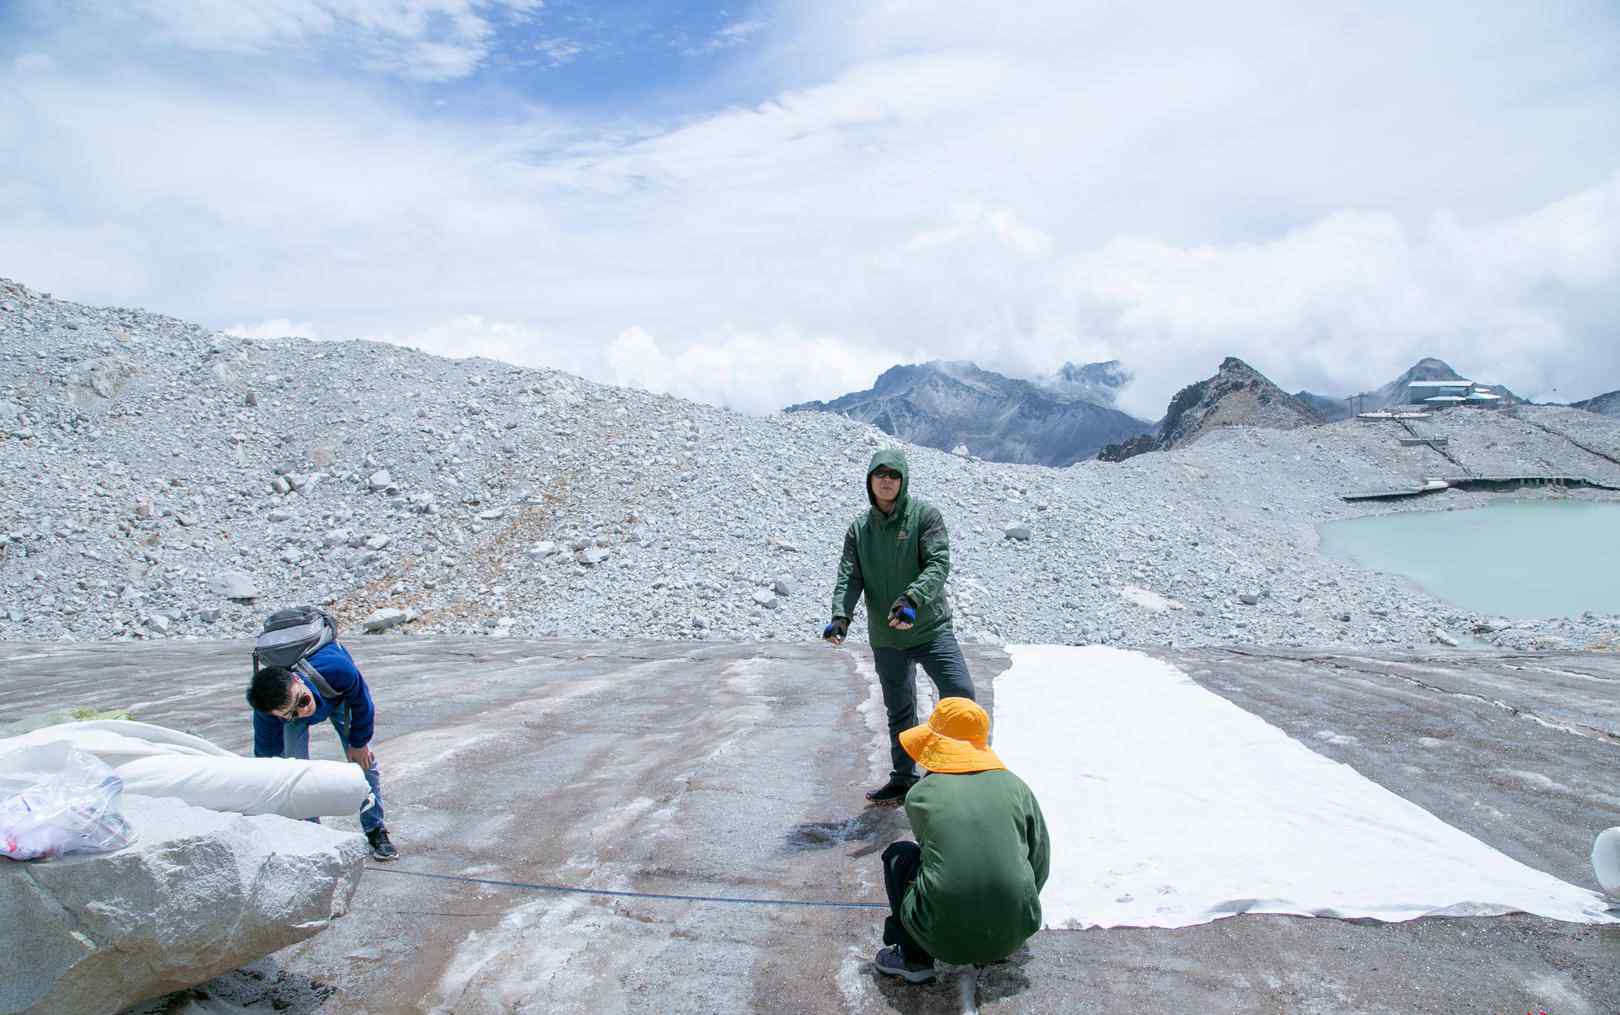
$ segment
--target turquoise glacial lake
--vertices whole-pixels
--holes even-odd
[[[1475,510],[1411,512],[1327,523],[1319,527],[1323,554],[1352,561],[1368,569],[1403,576],[1435,597],[1472,611],[1518,619],[1577,616],[1589,610],[1601,615],[1620,614],[1620,504],[1547,501],[1506,501]]]

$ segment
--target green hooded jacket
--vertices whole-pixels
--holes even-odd
[[[925,644],[952,630],[950,610],[944,594],[950,567],[949,539],[942,514],[934,507],[909,495],[909,468],[904,454],[897,449],[883,449],[873,454],[864,482],[871,507],[848,526],[832,600],[832,617],[850,620],[856,603],[865,592],[869,642],[874,647],[909,648]],[[901,487],[892,513],[885,515],[878,508],[871,492],[871,473],[883,465],[902,473]],[[917,620],[911,629],[903,631],[888,627],[887,619],[891,606],[903,594],[917,606]]]
[[[1042,911],[1039,896],[1050,874],[1050,843],[1044,817],[1032,792],[1016,775],[1003,769],[966,774],[930,773],[908,792],[904,807],[922,854],[918,876],[905,894],[899,916],[906,929],[935,959],[952,964],[984,963],[1006,958],[1042,927]]]

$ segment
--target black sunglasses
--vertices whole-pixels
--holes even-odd
[[[880,468],[873,471],[872,475],[877,478],[898,480],[903,478],[902,473],[895,470],[884,468]]]
[[[273,715],[286,721],[290,721],[296,718],[296,714],[306,707],[313,700],[307,691],[300,691],[293,705],[286,709]]]

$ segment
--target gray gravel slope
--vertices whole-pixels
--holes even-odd
[[[511,634],[531,637],[813,639],[824,622],[843,529],[865,502],[860,483],[867,457],[890,438],[839,416],[805,413],[760,417],[482,359],[450,360],[380,343],[243,340],[135,309],[81,307],[0,279],[0,639],[242,637],[275,605],[328,602],[347,626],[369,619],[415,634]],[[1450,640],[1515,648],[1613,646],[1620,638],[1620,617],[1508,623],[1454,608],[1392,579],[1318,555],[1316,525],[1366,513],[1478,506],[1499,495],[1455,492],[1389,505],[1344,503],[1340,494],[1455,473],[1458,467],[1430,449],[1399,446],[1393,425],[1346,422],[1294,430],[1220,429],[1174,451],[1062,469],[994,464],[911,446],[915,493],[941,506],[953,533],[952,602],[966,640],[1193,646],[1227,644],[1420,646]],[[1421,424],[1476,474],[1561,472],[1620,486],[1620,420],[1558,407],[1454,412]]]

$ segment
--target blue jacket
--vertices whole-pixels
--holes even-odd
[[[314,698],[318,706],[311,715],[297,721],[312,725],[329,718],[339,705],[347,705],[349,710],[349,747],[367,746],[374,733],[374,705],[366,683],[352,657],[340,643],[334,641],[310,656],[308,660],[313,667],[340,697],[336,700],[329,700],[299,675],[297,680]],[[284,728],[286,720],[254,710],[254,757],[280,757],[284,749]]]

